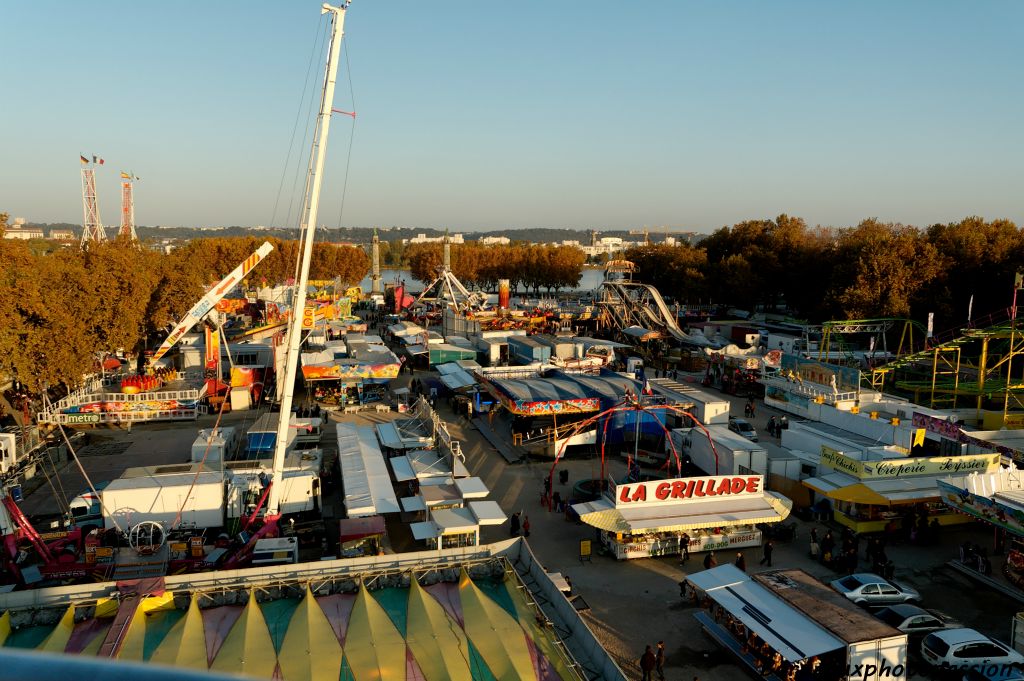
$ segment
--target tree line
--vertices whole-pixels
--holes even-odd
[[[796,316],[816,322],[845,319],[910,318],[923,321],[934,312],[936,331],[964,325],[971,306],[974,319],[1011,306],[1015,273],[1024,269],[1024,232],[1009,220],[988,220],[978,217],[922,228],[868,218],[854,227],[809,227],[801,218],[781,215],[773,220],[752,220],[719,229],[695,246],[649,246],[630,249],[623,256],[638,265],[637,279],[654,285],[663,293],[683,302],[718,302],[749,310],[786,310]]]
[[[97,353],[119,351],[137,354],[166,335],[167,327],[178,320],[193,306],[211,284],[217,282],[250,255],[264,240],[250,237],[238,239],[198,239],[168,253],[140,246],[124,238],[91,245],[86,251],[73,246],[48,253],[34,253],[24,241],[0,239],[0,368],[0,372],[18,380],[34,392],[62,385],[72,388],[95,369]],[[369,259],[362,249],[315,243],[310,277],[324,279],[340,278],[346,284],[356,284],[369,269]],[[294,276],[298,242],[269,239],[276,249],[250,273],[249,285],[276,284]],[[0,233],[5,228],[7,216],[0,213]]]
[[[509,279],[513,291],[523,287],[537,294],[543,289],[550,291],[576,287],[580,281],[586,258],[578,247],[520,244],[486,246],[472,243],[451,245],[451,270],[464,284],[490,291],[496,290],[499,279]],[[436,277],[443,264],[443,245],[435,243],[406,245],[405,249],[412,276],[421,281],[429,283]]]

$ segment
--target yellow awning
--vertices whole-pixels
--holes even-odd
[[[457,622],[453,621],[437,600],[423,590],[413,577],[408,596],[408,613],[406,639],[408,646],[427,681],[473,681],[468,656],[468,646],[465,634]]]
[[[282,676],[285,681],[299,680],[320,681],[338,681],[342,663],[342,649],[337,637],[326,616],[312,594],[307,583],[305,596],[292,616],[278,656]]]
[[[355,681],[402,681],[407,677],[406,642],[381,605],[369,593],[361,583],[360,588],[351,613],[345,639],[344,656]]]
[[[526,641],[526,634],[517,621],[499,605],[480,591],[463,567],[461,571],[459,589],[467,636],[479,652],[493,675],[499,681],[535,678],[534,666]]]
[[[879,505],[886,506],[890,505],[890,500],[862,483],[856,483],[838,487],[831,486],[818,478],[808,478],[803,481],[804,485],[833,500],[847,502],[870,505]]]
[[[729,505],[728,501],[716,502],[721,504],[721,509],[714,513],[703,509],[698,514],[696,505],[678,504],[679,515],[660,518],[628,518],[618,509],[607,504],[592,502],[586,506],[596,510],[581,513],[580,518],[584,523],[608,532],[628,534],[638,532],[680,532],[689,530],[750,525],[779,522],[788,517],[792,507],[792,500],[772,493],[764,493],[763,502],[746,509],[736,510]],[[579,510],[581,505],[575,505],[575,509]]]
[[[254,591],[250,590],[249,599],[242,613],[233,626],[216,656],[210,668],[223,673],[241,674],[262,678],[269,678],[273,675],[277,661],[274,644]]]
[[[67,609],[55,628],[39,646],[37,646],[37,650],[45,652],[63,653],[69,641],[74,628],[75,605],[71,605]]]
[[[207,647],[204,622],[198,603],[198,597],[193,595],[186,615],[174,625],[152,655],[150,662],[186,668],[206,670],[208,668]]]

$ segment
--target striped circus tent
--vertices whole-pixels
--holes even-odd
[[[150,660],[155,663],[191,669],[207,669],[208,665],[206,634],[202,615],[198,603],[198,597],[193,595],[186,615],[174,625],[154,652]]]
[[[270,632],[259,605],[254,590],[250,590],[248,602],[218,652],[210,668],[219,672],[242,674],[259,678],[269,678],[273,676],[277,665],[277,658]]]
[[[357,591],[315,597],[307,584],[301,599],[283,598],[259,604],[252,590],[245,605],[221,605],[200,609],[200,595],[192,593],[187,611],[173,610],[173,594],[143,600],[134,612],[121,611],[126,623],[119,642],[111,643],[112,622],[121,622],[109,608],[102,611],[106,617],[75,622],[75,605],[69,606],[57,624],[12,628],[10,612],[0,616],[0,645],[97,656],[102,647],[119,658],[194,669],[207,669],[281,681],[494,681],[516,680],[547,681],[580,679],[550,629],[538,624],[537,611],[515,582],[494,574],[473,578],[462,568],[458,582],[439,582],[423,587],[413,576],[408,587],[392,586],[370,592],[362,582]]]

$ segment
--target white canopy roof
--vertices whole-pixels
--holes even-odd
[[[397,482],[403,482],[416,479],[416,475],[412,468],[411,464],[406,456],[396,456],[390,458],[389,461]]]
[[[419,495],[408,497],[404,497],[400,500],[403,510],[407,512],[416,512],[425,511],[427,507],[424,498]]]
[[[470,509],[462,508],[454,508],[450,509],[442,509],[431,512],[431,518],[441,531],[441,534],[454,534],[467,533],[471,531],[475,531],[479,526],[477,519]]]
[[[787,517],[792,506],[792,501],[770,491],[758,496],[740,496],[704,501],[691,501],[625,508],[618,508],[606,497],[573,506],[583,522],[606,531],[619,532],[681,531],[692,529],[746,525],[781,521]]]
[[[480,525],[499,525],[503,523],[507,520],[507,515],[494,500],[485,500],[483,501],[472,501],[468,504],[470,509],[478,520]]]
[[[827,631],[811,619],[775,595],[768,589],[752,580],[748,575],[731,564],[727,564],[692,574],[686,578],[690,584],[702,591],[761,638],[788,661],[796,662],[846,647],[844,642]]]
[[[375,438],[373,428],[368,426],[357,427],[350,424],[338,424],[337,433],[338,453],[345,496],[345,505],[348,517],[360,517],[379,514],[399,512],[400,508],[380,449]]]
[[[454,483],[462,497],[468,499],[485,497],[489,494],[489,490],[480,478],[477,477],[457,478]]]
[[[375,427],[377,435],[384,446],[393,449],[419,449],[432,444],[430,437],[413,432],[403,427],[401,421],[378,423]],[[402,421],[410,421],[409,418]]]
[[[421,481],[426,478],[448,477],[452,476],[452,471],[447,461],[436,452],[432,450],[417,450],[406,455],[417,478]]]

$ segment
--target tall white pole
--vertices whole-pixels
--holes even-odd
[[[290,415],[293,401],[302,331],[302,323],[319,203],[336,80],[338,62],[342,41],[345,15],[349,2],[345,1],[340,7],[322,4],[322,13],[332,13],[332,33],[320,110],[313,142],[312,152],[314,157],[312,182],[309,191],[304,222],[302,226],[302,258],[293,303],[290,323],[288,329],[288,346],[283,391],[280,406],[280,417],[275,446],[271,487],[268,497],[266,514],[268,518],[279,516],[285,454],[290,424]]]

